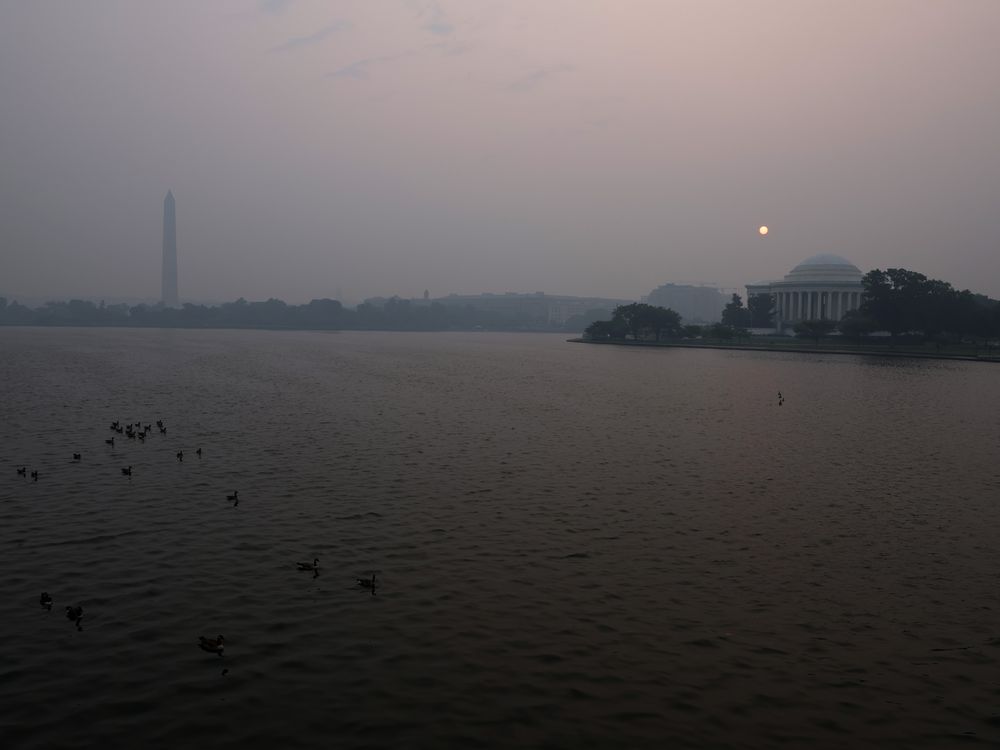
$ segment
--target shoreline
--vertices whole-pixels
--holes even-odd
[[[855,349],[814,347],[791,345],[756,344],[690,343],[619,340],[594,340],[578,337],[567,339],[568,343],[656,348],[682,348],[751,351],[774,353],[798,353],[870,356],[992,363],[1000,363],[1000,350],[997,354],[987,356],[907,351],[881,348],[874,349],[860,348]]]

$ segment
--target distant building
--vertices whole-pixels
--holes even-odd
[[[829,254],[819,254],[808,258],[796,266],[781,280],[746,285],[747,296],[755,294],[774,294],[776,304],[775,329],[780,332],[800,321],[812,319],[826,319],[838,321],[848,312],[859,308],[863,291],[862,280],[863,274],[856,266],[840,256]]]
[[[671,309],[680,314],[684,323],[710,323],[719,321],[728,297],[717,288],[709,286],[681,285],[669,283],[661,286],[651,292],[646,299],[649,304]]]
[[[161,290],[161,300],[163,305],[167,307],[178,307],[179,303],[178,292],[177,267],[176,215],[175,201],[172,193],[169,189],[164,201],[163,224],[163,244]]]

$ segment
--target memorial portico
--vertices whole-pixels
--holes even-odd
[[[747,295],[764,294],[772,295],[775,300],[775,328],[779,332],[804,320],[823,319],[838,321],[848,312],[859,308],[863,289],[861,281],[863,274],[857,267],[842,257],[831,254],[821,254],[810,257],[796,266],[780,281],[763,282],[746,286]]]

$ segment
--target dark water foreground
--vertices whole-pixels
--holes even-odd
[[[1000,738],[1000,381],[996,369],[970,363],[700,350],[574,346],[558,335],[347,334],[192,331],[1,329],[2,461],[0,479],[0,735],[6,748],[234,748],[649,747],[996,747]],[[113,419],[166,423],[168,434],[105,445]],[[197,649],[198,635],[226,638],[224,658]],[[375,597],[354,583],[374,569],[382,572]],[[294,562],[320,557],[320,577],[296,570]],[[63,616],[66,605],[83,605],[82,631]],[[19,464],[40,472],[38,482],[15,474]],[[51,613],[37,604],[43,589],[55,598]]]

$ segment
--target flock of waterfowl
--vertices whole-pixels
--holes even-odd
[[[126,438],[145,442],[147,436],[152,430],[152,425],[139,422],[124,424],[117,420],[110,424],[110,429],[118,434],[123,434]],[[197,644],[202,650],[222,656],[224,652],[225,637],[220,634],[215,638],[200,636]],[[83,608],[79,605],[70,605],[65,607],[66,618],[75,624],[78,630],[82,631]],[[379,571],[373,571],[369,578],[355,578],[357,585],[375,595],[377,586],[376,576]],[[314,578],[319,576],[319,558],[314,558],[312,562],[297,562],[296,566],[298,570],[312,572]],[[39,470],[32,470],[29,475],[27,465],[15,466],[18,476],[30,477],[36,483],[39,479]],[[39,603],[42,608],[51,611],[54,601],[52,596],[47,591],[40,594]],[[227,501],[232,502],[234,508],[239,506],[239,491],[235,490],[226,496]],[[133,464],[120,468],[123,476],[133,477]],[[157,420],[155,424],[162,435],[167,434],[167,429],[162,420]],[[74,452],[72,456],[74,462],[82,462],[82,453]],[[185,453],[181,450],[175,454],[177,461],[182,462]],[[103,441],[114,449],[115,436]],[[202,458],[203,453],[200,447],[194,451],[198,458]]]

